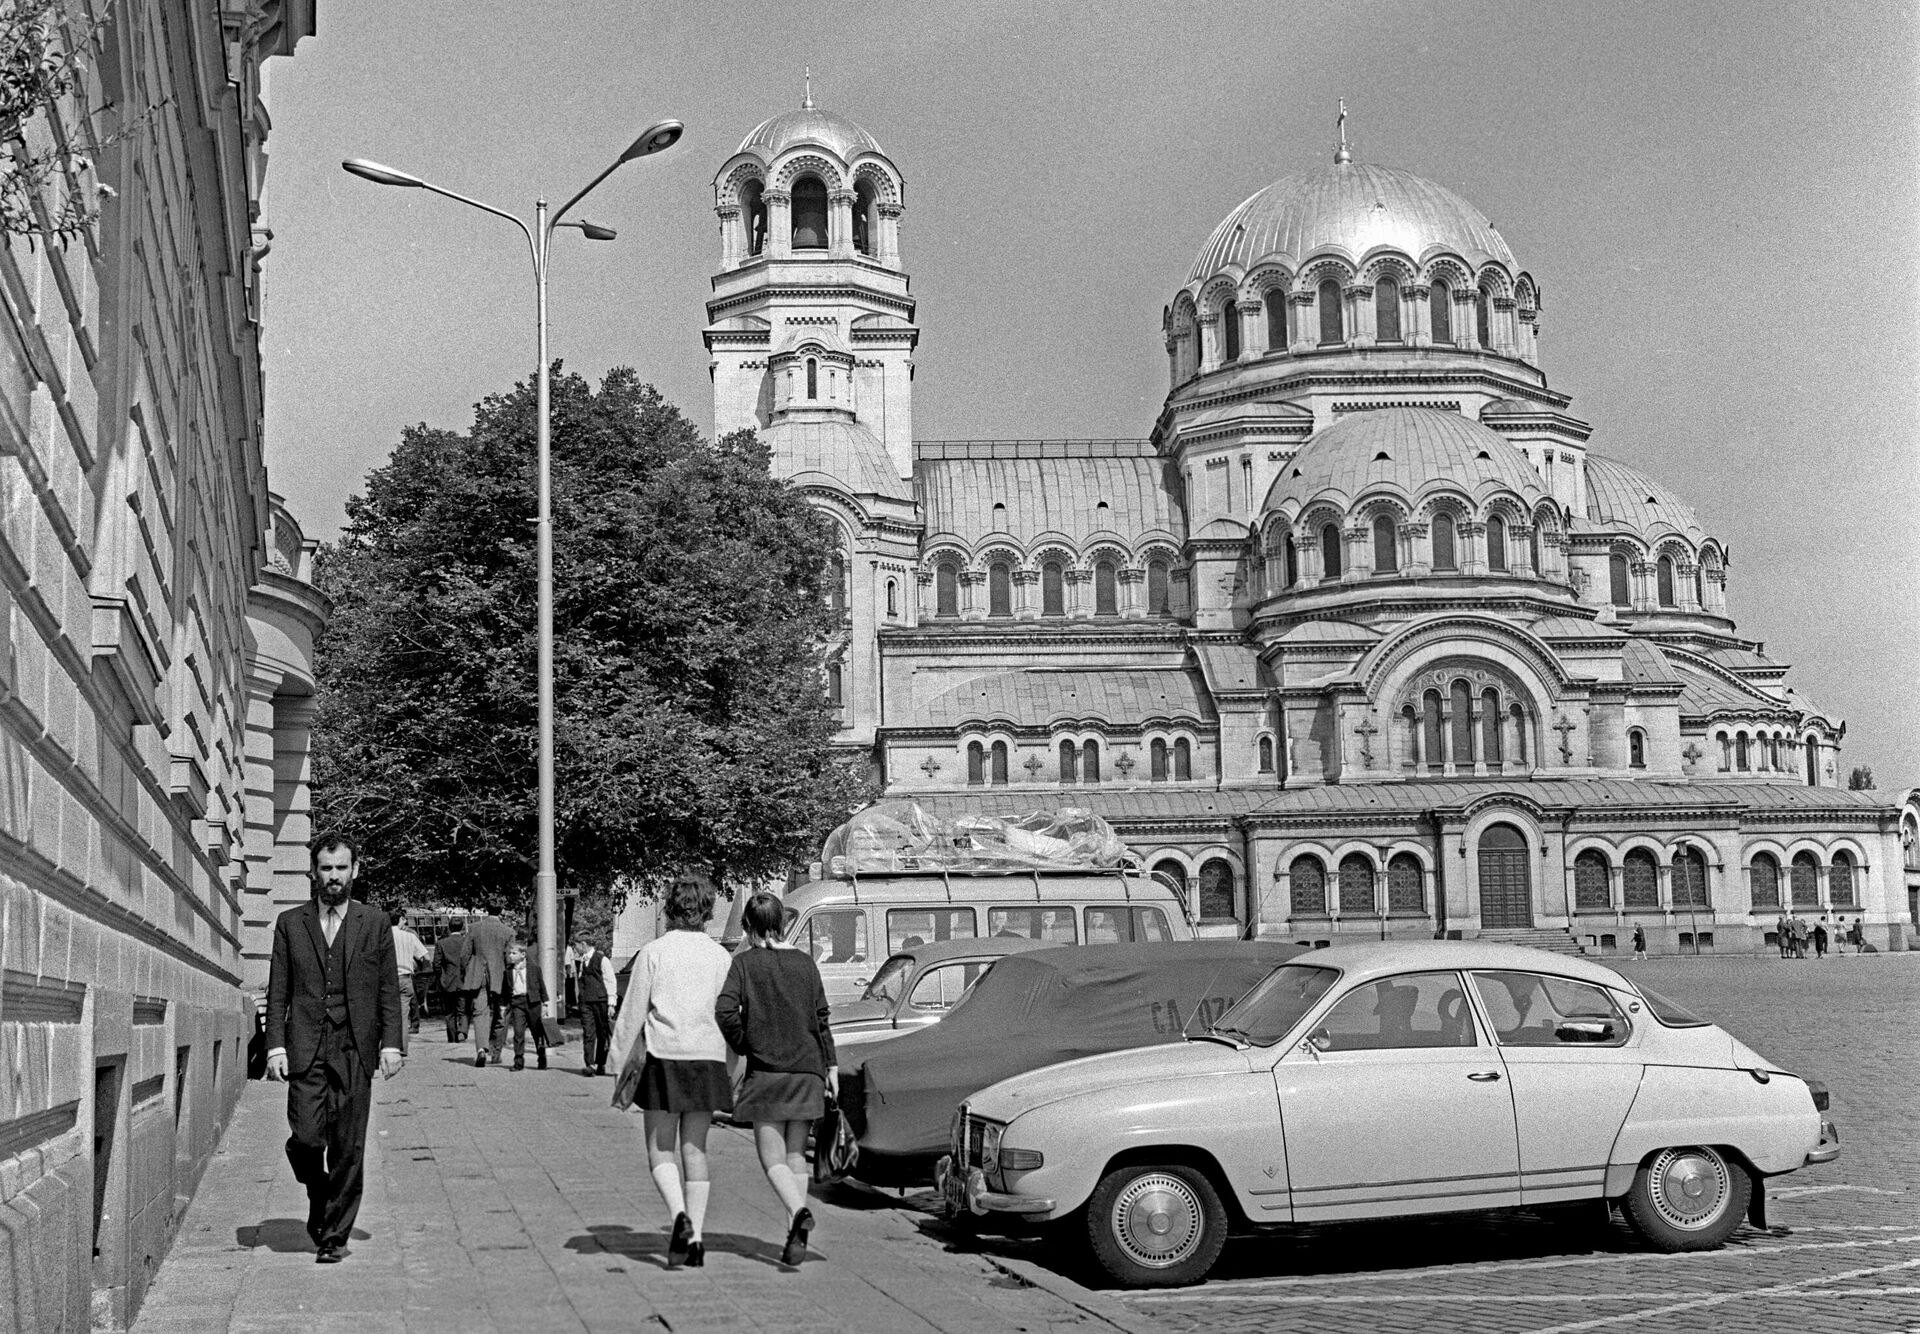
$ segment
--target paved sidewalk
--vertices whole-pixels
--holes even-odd
[[[133,1334],[300,1330],[301,1334],[544,1334],[548,1331],[940,1331],[944,1333],[1115,1329],[1101,1313],[1105,1300],[1041,1273],[1039,1288],[971,1249],[952,1249],[942,1228],[886,1197],[842,1190],[816,1203],[815,1254],[796,1272],[777,1265],[785,1223],[744,1132],[716,1127],[710,1146],[715,1174],[705,1270],[666,1270],[663,1214],[646,1168],[638,1116],[608,1107],[612,1080],[580,1075],[577,1044],[555,1050],[553,1071],[475,1069],[470,1050],[422,1030],[401,1077],[375,1084],[365,1199],[347,1261],[319,1267],[304,1231],[305,1197],[287,1165],[284,1085],[250,1084],[139,1316]]]

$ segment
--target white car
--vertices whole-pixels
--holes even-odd
[[[1593,962],[1528,949],[1469,941],[1365,944],[1319,950],[1278,967],[1202,1035],[1181,1044],[1098,1055],[1023,1074],[977,1092],[961,1105],[937,1179],[951,1209],[1041,1221],[1081,1218],[1095,1257],[1114,1278],[1129,1286],[1168,1286],[1200,1280],[1216,1262],[1228,1233],[1277,1225],[1599,1200],[1619,1202],[1636,1231],[1662,1251],[1718,1247],[1748,1217],[1763,1223],[1761,1181],[1839,1155],[1824,1088],[1785,1071],[1719,1029]]]

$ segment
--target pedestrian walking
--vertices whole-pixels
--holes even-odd
[[[1791,957],[1792,936],[1790,922],[1784,911],[1777,919],[1775,928],[1776,940],[1779,955],[1783,960]]]
[[[704,1221],[711,1190],[706,1146],[713,1113],[733,1107],[732,1089],[725,1062],[726,1046],[715,1009],[732,961],[726,950],[705,933],[715,897],[710,888],[683,881],[668,893],[662,914],[668,929],[638,952],[613,1035],[613,1048],[623,1065],[639,1043],[645,1048],[635,1104],[642,1110],[650,1173],[671,1220],[668,1264],[704,1265]],[[601,980],[612,982],[609,962]]]
[[[1806,957],[1805,950],[1807,935],[1806,925],[1795,912],[1789,918],[1790,957],[1802,960]]]
[[[562,964],[564,979],[562,1017],[569,1017],[578,1011],[578,980],[586,953],[577,946],[570,934],[563,951]]]
[[[392,936],[386,914],[351,899],[358,851],[350,840],[336,835],[319,838],[312,847],[315,899],[280,914],[275,923],[270,961],[266,1028],[268,1080],[288,1082],[288,1163],[309,1197],[306,1231],[316,1247],[318,1264],[343,1260],[363,1192],[363,1162],[374,1068],[390,1078],[403,1067],[403,1022]]]
[[[1829,937],[1824,918],[1816,922],[1811,933],[1816,959],[1824,958],[1827,951]]]
[[[1646,947],[1647,941],[1643,925],[1636,924],[1632,935],[1633,957],[1636,961],[1644,961],[1647,957]]]
[[[489,914],[469,920],[467,929],[468,945],[464,989],[471,993],[476,1067],[484,1067],[490,1057],[497,1065],[505,1035],[501,1026],[503,1006],[499,998],[506,979],[505,949],[513,934],[505,923]]]
[[[1852,921],[1849,930],[1851,941],[1857,954],[1864,952],[1866,942],[1863,924],[1863,919],[1857,915]]]
[[[611,1040],[609,1001],[617,995],[617,979],[609,956],[597,937],[588,943],[588,949],[581,962],[577,986],[582,1023],[583,1073],[590,1075],[605,1075]]]
[[[496,1029],[496,1041],[504,1045],[506,1029],[511,1029],[513,1044],[513,1072],[522,1072],[525,1067],[525,1040],[530,1027],[534,1036],[538,1070],[549,1069],[543,1006],[550,997],[540,966],[528,957],[524,944],[515,936],[506,947],[506,980],[503,988],[500,1027]],[[499,1053],[496,1047],[495,1062],[499,1061]]]
[[[435,975],[446,1007],[445,1017],[447,1041],[458,1044],[466,1038],[472,1015],[472,995],[464,989],[469,939],[463,925],[460,929],[441,936],[436,942],[434,952]]]
[[[1830,934],[1830,945],[1836,955],[1845,955],[1849,937],[1844,916],[1836,914],[1833,928]]]
[[[424,979],[416,986],[415,972],[431,961],[431,953],[406,921],[404,905],[395,903],[389,907],[401,998],[406,1013],[408,1033],[415,1033],[419,1030],[421,991],[424,987]]]
[[[806,1144],[810,1127],[824,1113],[826,1096],[838,1094],[837,1059],[829,1025],[829,1009],[817,965],[807,953],[780,942],[784,911],[776,895],[755,893],[741,916],[749,947],[736,954],[718,1002],[717,1018],[729,1044],[746,1059],[746,1072],[734,1110],[735,1118],[753,1121],[756,1146],[769,1183],[787,1211],[788,1227],[781,1263],[794,1267],[804,1258],[814,1221],[807,1202]]]

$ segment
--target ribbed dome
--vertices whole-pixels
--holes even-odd
[[[744,139],[738,151],[758,150],[770,158],[793,146],[805,143],[817,144],[830,150],[846,162],[865,152],[881,153],[880,146],[868,132],[847,118],[818,108],[809,106],[776,115],[763,122]]]
[[[1270,490],[1262,508],[1270,511],[1289,501],[1300,504],[1329,493],[1348,501],[1373,486],[1390,486],[1411,499],[1439,484],[1453,483],[1476,497],[1484,490],[1511,490],[1529,506],[1546,495],[1538,474],[1525,457],[1496,433],[1454,412],[1437,409],[1395,408],[1357,412],[1318,433],[1286,468]]]
[[[1585,465],[1588,520],[1603,528],[1624,528],[1642,535],[1664,527],[1699,538],[1705,536],[1693,508],[1667,486],[1616,460],[1589,453]]]
[[[899,476],[883,442],[869,428],[855,421],[839,417],[798,419],[784,417],[768,426],[761,434],[774,456],[776,470],[785,480],[798,480],[809,474],[819,474],[851,492],[911,501],[912,484]]]
[[[1299,261],[1322,247],[1337,247],[1356,259],[1380,245],[1398,249],[1416,261],[1435,249],[1455,252],[1474,265],[1495,258],[1514,271],[1519,267],[1508,245],[1480,210],[1448,189],[1398,168],[1345,162],[1291,175],[1261,190],[1232,211],[1216,229],[1193,265],[1188,281],[1203,281],[1231,265],[1245,271],[1266,257],[1283,253]]]

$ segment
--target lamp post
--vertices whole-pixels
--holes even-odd
[[[612,241],[616,230],[584,221],[561,221],[575,205],[623,164],[673,147],[685,129],[679,120],[665,120],[646,129],[610,165],[554,212],[550,220],[546,198],[537,198],[533,225],[506,211],[363,158],[341,163],[347,172],[377,184],[427,190],[513,222],[528,240],[535,278],[537,323],[537,539],[538,863],[535,881],[537,948],[541,969],[549,984],[549,1011],[559,982],[557,935],[557,877],[555,851],[555,824],[553,659],[553,581],[550,444],[550,395],[547,327],[547,280],[550,243],[554,230],[562,226],[577,228],[589,240]]]

